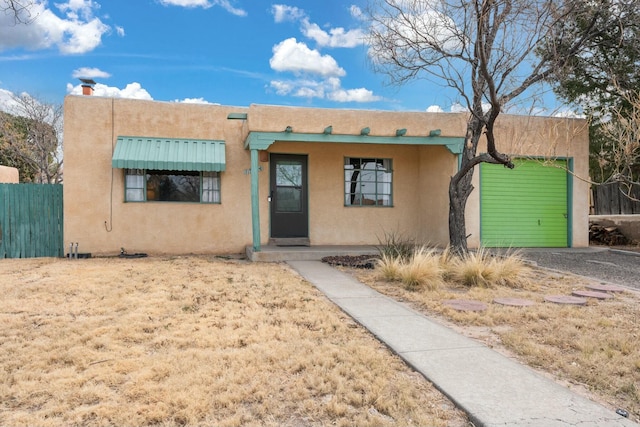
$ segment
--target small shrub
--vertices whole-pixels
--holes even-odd
[[[434,290],[442,284],[443,270],[440,264],[440,257],[435,250],[422,247],[414,251],[410,260],[403,264],[400,276],[403,284],[407,290],[415,290],[419,289]]]
[[[394,258],[398,258],[402,261],[407,261],[412,257],[415,250],[415,240],[408,238],[397,232],[385,232],[383,241],[378,238],[379,244],[377,248],[381,258],[385,256],[385,255]]]

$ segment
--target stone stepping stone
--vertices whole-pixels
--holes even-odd
[[[453,299],[455,300],[445,300],[443,303],[447,306],[456,310],[461,311],[483,311],[487,309],[487,305],[484,303],[479,301],[471,300]]]
[[[622,287],[614,285],[600,284],[590,284],[585,287],[591,290],[603,292],[624,292],[626,289]]]
[[[531,306],[535,305],[535,302],[530,300],[518,298],[504,297],[506,298],[497,298],[493,300],[494,303],[502,305],[518,307],[524,307]]]
[[[605,292],[598,291],[582,290],[577,290],[572,292],[572,295],[580,297],[594,298],[602,300],[607,299],[613,298],[613,296],[612,295]]]
[[[554,303],[558,304],[577,305],[586,305],[588,299],[580,297],[561,295],[549,295],[544,297],[545,301]]]

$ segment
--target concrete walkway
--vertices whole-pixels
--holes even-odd
[[[288,261],[290,265],[303,277],[324,293],[327,297],[384,343],[416,370],[421,373],[468,415],[475,426],[510,426],[535,427],[571,426],[592,427],[615,426],[639,426],[608,409],[583,397],[477,342],[432,321],[405,305],[383,295],[343,273],[319,261]]]

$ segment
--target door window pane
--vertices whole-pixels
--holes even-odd
[[[279,161],[276,165],[276,211],[281,212],[301,212],[302,208],[302,166],[299,162],[293,161]]]
[[[276,208],[277,212],[300,212],[302,209],[302,192],[300,188],[288,187],[277,187]]]
[[[296,162],[279,162],[276,166],[276,186],[289,186],[300,187],[302,184],[302,165]]]

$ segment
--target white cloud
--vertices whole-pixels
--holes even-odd
[[[457,102],[451,105],[450,110],[453,113],[468,112],[470,111],[468,107]],[[482,108],[483,112],[487,112],[491,108],[491,104],[489,103],[482,103]]]
[[[298,42],[296,38],[289,38],[274,46],[270,64],[271,68],[276,71],[293,73],[298,79],[286,80],[274,80],[270,82],[270,89],[280,96],[288,96],[323,99],[339,102],[373,102],[382,99],[366,88],[342,89],[340,77],[346,76],[346,72],[331,55],[322,55],[318,49],[310,49],[305,42]],[[352,48],[364,43],[364,34],[361,29],[347,30],[341,27],[326,30],[311,21],[304,11],[300,8],[281,4],[274,4],[271,9],[275,23],[299,21],[301,26],[300,30],[305,37],[315,41],[318,47],[343,47]],[[356,6],[351,6],[350,12],[354,17],[359,18],[363,12]]]
[[[315,85],[311,86],[304,86],[297,89],[293,95],[297,97],[306,98],[324,98],[325,94],[324,88],[320,85]]]
[[[109,31],[110,27],[105,24],[98,18],[93,16],[95,10],[99,9],[99,5],[91,0],[71,0],[64,3],[54,3],[60,16],[47,6],[47,2],[35,1],[28,16],[25,11],[20,14],[22,18],[29,21],[28,25],[16,25],[11,14],[0,14],[0,51],[15,48],[25,48],[31,50],[47,49],[55,46],[62,54],[79,54],[91,51],[101,44],[102,36]]]
[[[301,8],[280,4],[272,5],[272,13],[276,23],[301,21],[301,31],[304,36],[313,40],[321,47],[342,47],[351,48],[365,43],[365,34],[360,28],[346,31],[343,27],[333,28],[326,31],[316,24],[311,22],[305,12]],[[349,11],[354,17],[362,13],[357,6],[352,6]]]
[[[108,78],[112,76],[108,73],[97,68],[82,67],[73,71],[72,77],[77,78],[85,78],[89,79],[102,78]]]
[[[339,102],[372,102],[381,100],[382,98],[373,94],[373,92],[365,88],[351,89],[342,89],[340,79],[334,77],[322,80],[302,79],[288,81],[276,80],[270,82],[270,86],[279,96],[286,96],[290,95],[295,97],[324,99]]]
[[[328,33],[322,29],[316,24],[311,22],[307,19],[303,19],[301,31],[307,37],[314,40],[319,46],[353,48],[359,45],[364,44],[365,36],[364,32],[360,29],[356,29],[347,31],[341,27],[330,29]]]
[[[272,13],[274,16],[274,22],[279,23],[290,21],[297,21],[305,16],[304,10],[295,7],[279,4],[275,4],[277,5],[272,5]]]
[[[115,26],[116,32],[118,36],[123,37],[125,36],[125,31],[123,27],[119,26]]]
[[[285,96],[289,94],[294,90],[295,86],[295,85],[289,82],[281,81],[275,81],[275,80],[270,82],[270,86],[275,90],[277,95]]]
[[[159,0],[162,5],[167,6],[175,6],[191,8],[201,7],[204,8],[210,8],[213,4],[208,0]]]
[[[117,98],[127,98],[147,100],[151,100],[153,99],[149,93],[137,82],[126,84],[126,87],[122,89],[116,87],[112,87],[98,83],[94,87],[94,96],[110,97]],[[82,95],[82,88],[80,84],[75,86],[68,82],[67,87],[67,92],[72,95]]]
[[[556,111],[553,115],[553,117],[566,118],[576,118],[583,119],[586,117],[584,113],[577,112],[573,110],[569,110],[565,109],[565,110]]]
[[[365,18],[364,14],[361,9],[357,6],[356,5],[352,5],[349,9],[350,13],[352,17],[358,20],[364,20]]]
[[[395,59],[391,57],[391,53],[395,56],[410,60],[415,54],[416,49],[428,51],[434,46],[454,56],[458,54],[468,40],[463,32],[457,26],[453,19],[437,10],[434,2],[412,2],[398,1],[399,9],[391,7],[384,11],[384,15],[374,18],[378,22],[373,24],[382,36],[383,43],[378,42],[373,44],[369,50],[369,54],[373,61],[393,64]]]
[[[441,113],[445,111],[440,107],[441,106],[436,105],[430,105],[426,110],[426,112],[433,113]]]
[[[0,111],[11,113],[18,107],[18,103],[14,100],[14,94],[10,91],[0,88]]]
[[[459,103],[454,103],[453,105],[452,103],[450,110],[452,113],[469,112],[469,109],[461,104]]]
[[[276,71],[286,71],[291,72],[297,75],[306,74],[316,74],[324,77],[337,76],[343,76],[347,73],[338,65],[334,58],[329,55],[321,55],[319,51],[310,49],[303,43],[298,41],[294,38],[289,38],[274,46],[273,49],[273,55],[270,60],[270,67]]]
[[[328,96],[328,99],[339,102],[372,102],[381,100],[381,97],[374,95],[372,91],[364,88],[359,88],[355,89],[351,89],[347,90],[341,89],[331,92]]]
[[[201,98],[186,98],[182,100],[174,100],[174,102],[192,104],[198,104],[217,105],[221,105],[218,103],[212,103],[208,101],[207,102],[204,98],[200,97]]]
[[[231,13],[237,16],[247,16],[247,12],[245,10],[237,8],[233,6],[231,0],[159,0],[160,3],[165,6],[176,6],[190,8],[195,8],[200,7],[204,9],[207,9],[213,6],[219,6]]]

